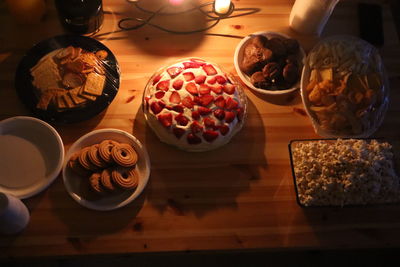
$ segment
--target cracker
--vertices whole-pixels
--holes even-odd
[[[67,108],[67,103],[66,105],[65,101],[63,97],[63,94],[58,94],[56,98],[56,105],[58,109],[63,109]]]
[[[93,95],[85,93],[83,90],[83,87],[82,87],[78,95],[84,98],[89,100],[94,101],[98,98],[97,97]]]
[[[50,102],[54,96],[54,94],[50,93],[45,93],[43,94],[42,94],[36,106],[36,108],[44,110],[47,110],[48,106]]]
[[[100,96],[102,93],[106,77],[104,75],[100,75],[96,73],[92,72],[94,73],[89,73],[87,77],[86,82],[83,88],[83,92],[87,94],[95,95],[96,96]]]
[[[79,97],[79,92],[81,89],[81,87],[75,87],[77,88],[70,89],[68,92],[68,93],[75,105],[79,105],[84,103],[88,100],[84,98],[80,96]]]
[[[66,104],[68,108],[72,108],[76,106],[72,99],[68,93],[66,93],[61,96]]]

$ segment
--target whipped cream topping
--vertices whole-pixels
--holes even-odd
[[[242,127],[246,112],[246,97],[238,84],[215,64],[196,58],[183,60],[170,66],[161,69],[151,78],[146,88],[144,96],[144,109],[146,119],[161,141],[189,151],[205,151],[219,147],[227,143]]]

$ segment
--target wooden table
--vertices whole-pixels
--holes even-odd
[[[128,206],[115,211],[103,212],[88,210],[74,201],[65,190],[61,176],[45,191],[24,201],[31,213],[31,220],[26,229],[17,236],[0,236],[0,257],[4,259],[34,256],[55,256],[174,251],[245,250],[292,250],[350,248],[394,248],[400,246],[400,206],[394,205],[367,207],[301,209],[296,202],[287,146],[290,139],[317,138],[309,119],[304,113],[299,93],[277,98],[261,96],[245,87],[249,103],[248,119],[242,131],[227,145],[213,152],[199,153],[186,153],[160,142],[145,122],[141,107],[142,94],[145,84],[155,70],[178,58],[197,56],[216,62],[235,75],[232,56],[240,39],[209,34],[223,34],[243,37],[253,32],[269,30],[283,32],[297,39],[308,52],[319,38],[297,34],[288,28],[288,17],[294,0],[236,0],[236,8],[258,7],[261,11],[251,15],[223,20],[209,31],[190,35],[175,35],[147,26],[134,31],[105,34],[100,40],[116,54],[122,71],[119,91],[115,99],[105,112],[87,121],[63,126],[56,126],[64,142],[66,150],[82,135],[95,129],[116,128],[130,132],[146,145],[150,155],[152,168],[149,184],[141,197]],[[21,26],[13,22],[2,1],[0,8],[0,119],[29,114],[17,97],[13,83],[16,66],[26,51],[38,41],[63,33],[54,6],[50,3],[46,18],[37,25]],[[399,120],[400,52],[399,41],[388,6],[384,5],[385,46],[380,50],[388,71],[391,85],[391,101],[389,110],[383,124],[375,135],[396,139],[400,134]],[[358,34],[356,1],[339,2],[322,36],[340,34]],[[104,8],[107,12],[100,34],[118,30],[117,23],[122,18],[140,13],[123,0],[104,0]],[[188,27],[186,18],[181,18],[174,27]]]

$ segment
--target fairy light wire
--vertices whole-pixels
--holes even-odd
[[[126,31],[135,30],[140,28],[146,25],[148,25],[163,31],[174,34],[191,34],[206,31],[216,26],[220,21],[220,20],[252,14],[260,11],[260,8],[244,8],[236,9],[233,3],[231,2],[228,12],[225,14],[220,14],[215,11],[214,5],[214,1],[205,3],[198,5],[193,5],[193,7],[183,11],[173,12],[169,12],[163,11],[171,5],[167,4],[154,11],[152,11],[140,6],[139,1],[129,0],[125,0],[128,2],[133,4],[137,9],[150,15],[147,19],[137,18],[126,18],[122,19],[118,22],[118,26],[121,30]],[[167,15],[167,16],[187,14],[196,11],[200,12],[208,17],[207,22],[212,22],[211,24],[205,27],[199,29],[188,31],[180,31],[167,28],[157,24],[151,22],[156,16],[161,15]],[[206,11],[203,9],[210,6],[212,6],[212,11],[208,10]],[[130,22],[136,22],[136,25],[125,25]],[[238,14],[232,14],[235,12],[242,12]],[[218,15],[216,16],[212,16],[213,13]]]

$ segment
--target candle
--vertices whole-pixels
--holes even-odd
[[[230,9],[231,1],[229,0],[215,0],[214,6],[215,10],[215,12],[220,14],[224,14],[228,13],[229,9]]]

